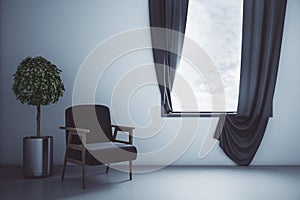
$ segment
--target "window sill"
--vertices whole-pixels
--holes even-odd
[[[219,117],[223,115],[230,114],[236,115],[236,112],[172,112],[166,113],[162,112],[161,115],[161,117],[173,118],[182,117],[180,118],[187,117],[191,118],[202,117],[208,118],[215,117]]]

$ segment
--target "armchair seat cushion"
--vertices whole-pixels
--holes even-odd
[[[120,162],[124,161],[135,160],[137,156],[137,150],[135,146],[128,144],[121,143],[117,142],[103,142],[99,143],[91,143],[86,145],[87,150],[97,159],[102,163],[109,163]]]
[[[86,163],[90,164],[91,165],[96,165],[100,163],[105,164],[117,162],[129,161],[130,160],[135,160],[137,156],[137,150],[135,146],[128,144],[121,143],[117,142],[102,142],[98,143],[90,143],[85,145],[85,146],[88,151],[86,158]],[[81,153],[80,151],[73,150],[68,156],[76,159],[80,159]],[[94,160],[96,159],[97,161]]]
[[[99,165],[104,164],[102,163],[96,159],[95,158],[94,156],[87,151],[86,153],[85,160],[86,164],[92,166],[93,166]],[[69,149],[67,153],[67,157],[75,160],[81,160],[82,156],[82,152],[78,150],[70,149]]]

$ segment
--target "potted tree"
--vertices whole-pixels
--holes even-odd
[[[25,177],[43,177],[52,175],[53,165],[53,136],[41,136],[40,123],[41,109],[41,105],[48,105],[52,103],[56,103],[63,94],[65,90],[60,76],[61,70],[49,61],[41,56],[35,57],[27,57],[22,60],[13,76],[14,82],[12,89],[17,98],[22,104],[26,104],[36,106],[37,112],[36,121],[37,123],[35,136],[28,136],[23,138],[23,172]]]

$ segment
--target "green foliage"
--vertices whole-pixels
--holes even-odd
[[[27,57],[23,60],[18,67],[16,72],[13,76],[14,80],[14,83],[12,88],[17,98],[22,104],[35,105],[35,106],[42,105],[48,105],[52,103],[56,103],[63,94],[65,90],[64,86],[60,77],[61,70],[56,67],[56,66],[46,59],[40,56],[35,57]]]
[[[26,57],[19,65],[16,72],[13,76],[14,80],[14,83],[12,88],[18,100],[23,104],[33,105],[37,107],[37,129],[36,136],[39,137],[41,136],[40,131],[40,105],[48,105],[52,103],[56,103],[63,94],[65,90],[64,86],[60,77],[61,70],[59,69],[49,61],[41,56],[33,57]]]

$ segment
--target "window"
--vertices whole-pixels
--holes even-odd
[[[209,79],[201,73],[202,66],[193,66],[186,60],[182,58],[177,70],[171,94],[172,100],[173,112],[232,112],[236,112],[237,108],[239,89],[241,55],[242,23],[242,5],[243,0],[190,0],[188,10],[187,22],[185,36],[189,38],[195,42],[205,51],[215,67],[218,74],[219,80]],[[183,50],[182,55],[184,55],[188,47],[183,44]],[[219,83],[221,83],[221,88]]]

